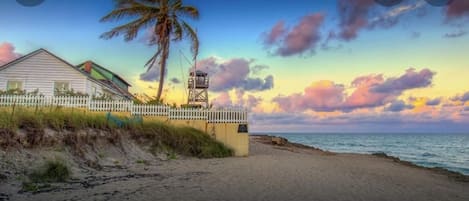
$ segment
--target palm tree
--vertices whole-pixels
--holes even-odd
[[[101,18],[100,22],[105,22],[121,20],[125,18],[133,20],[125,24],[116,27],[109,31],[102,34],[101,38],[106,39],[110,39],[123,34],[126,42],[131,41],[137,37],[139,31],[151,28],[152,36],[149,42],[150,46],[157,45],[156,52],[148,61],[145,65],[147,72],[153,67],[157,60],[160,68],[160,74],[159,85],[156,97],[159,101],[162,94],[167,61],[169,54],[171,41],[181,41],[185,36],[190,39],[194,62],[198,53],[199,43],[196,33],[187,22],[181,18],[198,19],[199,15],[198,9],[192,6],[183,5],[182,0],[116,0],[116,8],[108,14]]]

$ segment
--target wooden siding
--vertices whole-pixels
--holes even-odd
[[[42,51],[24,60],[14,64],[5,69],[0,70],[0,90],[6,90],[8,80],[19,80],[23,82],[23,90],[29,92],[38,89],[40,93],[46,96],[54,96],[54,81],[66,81],[70,83],[70,87],[76,91],[87,93],[87,77],[60,60],[44,51]]]

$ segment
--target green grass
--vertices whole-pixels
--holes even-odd
[[[95,129],[107,131],[112,134],[116,134],[117,126],[108,121],[104,112],[91,112],[81,109],[76,109],[56,107],[30,108],[20,107],[0,107],[0,134],[9,135],[10,131],[14,132],[19,129],[26,130],[28,144],[32,147],[40,144],[46,127],[58,131],[76,131],[90,129]],[[176,158],[176,154],[191,156],[202,158],[225,157],[232,156],[234,152],[221,143],[212,138],[207,134],[199,130],[189,127],[178,127],[166,123],[148,120],[140,124],[135,123],[120,129],[133,135],[133,137],[146,141],[150,140],[153,146],[160,150],[165,150],[169,158]],[[71,146],[80,146],[78,136],[74,135],[67,135],[64,139],[65,144]],[[112,140],[116,140],[118,136],[112,136]],[[117,116],[120,118],[127,118],[123,116]],[[89,142],[94,140],[85,140]]]
[[[67,130],[72,131],[91,128],[98,129],[107,130],[116,128],[116,126],[108,122],[104,114],[102,113],[89,112],[81,109],[75,109],[56,107],[30,108],[18,107],[14,108],[10,107],[2,107],[0,110],[0,128],[8,128],[13,130],[20,129],[37,129],[50,128],[58,131]]]
[[[141,125],[135,125],[132,130],[134,137],[143,138],[152,140],[153,146],[162,150],[166,150],[170,157],[171,158],[175,158],[175,154],[171,154],[172,150],[177,153],[182,155],[199,157],[200,158],[215,158],[233,156],[233,151],[211,137],[207,134],[199,130],[189,127],[176,127],[160,122],[145,122]]]

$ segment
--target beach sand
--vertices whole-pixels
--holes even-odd
[[[443,173],[398,163],[391,159],[369,155],[353,154],[337,154],[300,146],[279,146],[269,145],[269,138],[260,136],[251,136],[250,157],[215,159],[206,159],[182,158],[166,161],[155,160],[145,164],[136,164],[125,167],[108,167],[100,171],[82,171],[74,174],[75,179],[65,184],[54,184],[55,187],[35,194],[18,192],[22,183],[11,181],[0,184],[0,200],[189,200],[212,201],[221,200],[262,200],[271,201],[302,200],[356,200],[384,201],[388,200],[399,201],[430,201],[434,200],[463,201],[469,200],[469,183],[456,180]]]

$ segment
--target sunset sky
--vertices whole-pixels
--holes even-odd
[[[469,1],[457,0],[445,7],[434,7],[421,0],[406,0],[394,7],[383,7],[370,0],[297,0],[293,1],[277,0],[239,0],[235,1],[213,0],[185,0],[184,3],[196,6],[200,12],[200,20],[188,22],[197,30],[201,43],[197,66],[209,73],[211,79],[210,98],[215,107],[244,106],[250,110],[250,130],[257,132],[469,132]],[[44,48],[73,64],[78,64],[86,60],[92,60],[126,78],[133,86],[131,91],[135,93],[145,93],[152,96],[156,94],[158,71],[157,67],[145,73],[144,65],[157,48],[146,45],[150,33],[146,30],[142,30],[137,40],[125,43],[122,38],[105,40],[98,38],[102,33],[128,20],[112,23],[102,23],[98,20],[114,8],[113,0],[86,0],[76,1],[48,0],[36,7],[25,7],[12,0],[1,0],[0,5],[0,64],[40,48]],[[190,57],[188,42],[173,43],[168,66],[164,98],[167,103],[185,103],[187,95],[185,84],[191,64],[183,57]]]

